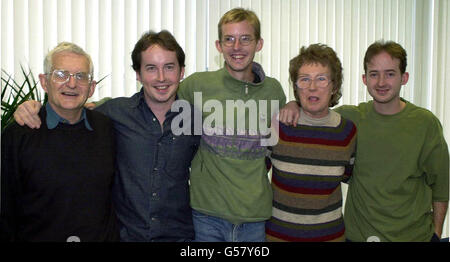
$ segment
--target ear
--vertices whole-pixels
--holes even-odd
[[[410,73],[406,72],[402,75],[402,80],[401,85],[406,85],[409,79],[409,74]]]
[[[181,67],[180,78],[181,79],[183,79],[184,78],[185,68],[186,67]]]
[[[262,49],[264,42],[264,41],[261,37],[257,42],[256,48],[256,52],[258,52]]]
[[[216,49],[221,53],[223,53],[223,51],[219,40],[217,40],[215,41]]]
[[[362,77],[363,82],[367,87],[367,81],[366,74],[363,74]]]
[[[47,75],[45,74],[39,74],[39,78],[41,86],[46,93],[48,92],[47,85],[49,84],[48,82]]]
[[[88,93],[88,98],[89,98],[93,95],[95,91],[96,85],[97,84],[95,80],[94,79],[91,83],[90,88],[89,95]]]
[[[141,83],[142,83],[139,71],[135,71],[136,75],[136,80],[140,82]]]

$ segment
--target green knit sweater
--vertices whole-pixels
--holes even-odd
[[[380,115],[373,108],[373,101],[362,103],[358,106],[343,106],[335,110],[344,117],[352,120],[356,125],[358,130],[356,159],[352,177],[349,184],[344,217],[347,238],[353,241],[430,241],[434,231],[431,209],[433,201],[448,201],[449,191],[449,154],[440,122],[431,112],[403,100],[407,105],[402,111],[394,115]]]

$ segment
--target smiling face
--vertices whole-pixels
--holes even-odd
[[[382,109],[394,110],[392,112],[397,111],[400,104],[400,94],[401,86],[406,84],[409,76],[406,72],[402,74],[400,70],[400,60],[396,58],[392,58],[387,52],[381,52],[373,57],[367,65],[367,69],[366,74],[363,75],[363,81],[367,88],[369,93],[373,98],[375,108],[379,111],[387,111]]]
[[[83,107],[87,99],[92,96],[95,90],[96,83],[94,80],[88,84],[82,84],[71,75],[66,83],[60,83],[55,78],[51,71],[49,74],[40,74],[39,76],[42,87],[48,95],[48,102],[56,113],[62,117],[70,121],[73,115],[80,116]],[[53,54],[52,61],[53,66],[52,70],[60,69],[61,70],[67,71],[72,74],[83,72],[85,73],[89,73],[89,62],[87,58],[79,54],[68,52],[61,52]]]
[[[256,40],[254,27],[247,21],[245,20],[240,22],[223,24],[222,27],[222,39],[216,41],[216,47],[219,52],[222,53],[226,63],[226,67],[229,73],[235,78],[241,80],[252,80],[252,63],[256,52],[260,51],[263,45],[263,39]],[[222,43],[226,37],[234,37],[236,40],[232,46],[226,46]],[[252,40],[249,45],[243,46],[239,40],[242,36],[249,36]]]
[[[149,106],[166,104],[169,105],[174,101],[179,83],[184,74],[184,66],[183,68],[179,65],[175,51],[169,51],[157,45],[152,45],[141,53],[142,58],[140,71],[135,73],[139,82],[140,81],[144,88],[144,94],[146,102]]]
[[[313,80],[310,85],[306,88],[302,88],[296,87],[301,106],[304,112],[311,117],[316,118],[321,118],[326,116],[329,112],[329,105],[332,94],[333,82],[331,81],[324,87],[318,87],[316,83],[322,75],[330,79],[330,71],[328,66],[323,66],[319,63],[309,63],[301,66],[298,72],[298,79],[305,77]]]

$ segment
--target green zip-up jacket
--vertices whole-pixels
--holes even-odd
[[[261,141],[265,139],[266,132],[270,129],[270,121],[273,113],[285,104],[286,99],[280,83],[274,78],[266,77],[262,68],[259,64],[253,62],[253,71],[257,79],[256,83],[243,82],[232,77],[225,68],[212,72],[201,72],[192,74],[181,83],[178,92],[179,99],[184,99],[193,104],[202,112],[203,132],[199,150],[193,160],[190,181],[191,207],[200,212],[225,219],[234,224],[267,220],[271,216],[272,194],[265,158],[267,154],[267,147],[261,145]]]

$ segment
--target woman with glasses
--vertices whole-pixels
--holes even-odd
[[[266,237],[268,241],[305,241],[309,242],[324,241],[345,241],[345,228],[342,213],[342,201],[341,182],[348,180],[351,174],[356,138],[356,128],[353,122],[343,118],[329,107],[335,106],[341,96],[341,87],[343,78],[341,63],[334,50],[323,44],[314,44],[307,47],[302,47],[299,55],[291,60],[289,70],[296,100],[300,108],[300,119],[296,127],[285,125],[272,120],[272,127],[279,136],[278,144],[272,148],[271,158],[273,169],[272,176],[273,200],[272,217],[266,224]]]

